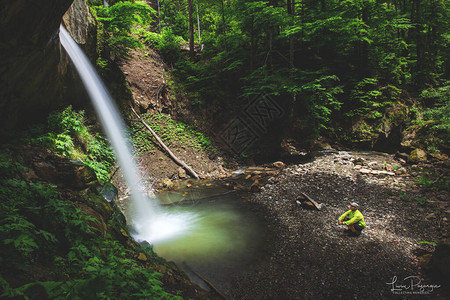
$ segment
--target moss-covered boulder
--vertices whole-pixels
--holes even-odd
[[[414,163],[425,162],[427,159],[427,155],[425,151],[421,149],[414,149],[410,154],[408,158],[408,162],[410,163]]]

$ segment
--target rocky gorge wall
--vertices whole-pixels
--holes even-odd
[[[81,44],[93,45],[95,41],[90,43],[87,41],[94,39],[95,23],[90,14],[85,0],[48,0],[42,1],[6,0],[0,2],[0,131],[0,138],[6,138],[11,137],[13,130],[25,127],[35,122],[43,120],[50,111],[62,105],[78,101],[70,91],[71,82],[76,82],[74,73],[68,66],[69,59],[62,48],[59,41],[59,27],[62,21],[76,41]]]

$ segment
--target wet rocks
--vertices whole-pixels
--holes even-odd
[[[275,167],[279,169],[282,169],[286,167],[286,164],[281,161],[276,161],[278,162],[274,162],[273,165]]]
[[[178,167],[178,176],[180,179],[184,179],[188,177],[186,173],[185,169],[184,169],[180,167],[179,169]]]
[[[165,180],[164,178],[162,182],[164,186],[164,187],[168,188],[172,188],[174,184],[169,178],[165,178]]]

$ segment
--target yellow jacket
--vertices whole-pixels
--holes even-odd
[[[350,220],[348,220],[342,223],[343,224],[345,225],[358,224],[364,228],[366,228],[366,224],[365,224],[363,215],[362,214],[359,210],[349,210],[340,216],[338,220],[341,221],[346,217]]]

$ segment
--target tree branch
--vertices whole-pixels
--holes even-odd
[[[141,118],[136,112],[132,106],[130,106],[131,109],[136,116],[139,120],[152,134],[160,145],[170,156],[175,162],[181,166],[193,176],[197,179],[199,179],[199,177],[195,171],[191,168],[183,161],[176,157],[173,153],[165,144],[153,130],[145,121],[141,119]]]

